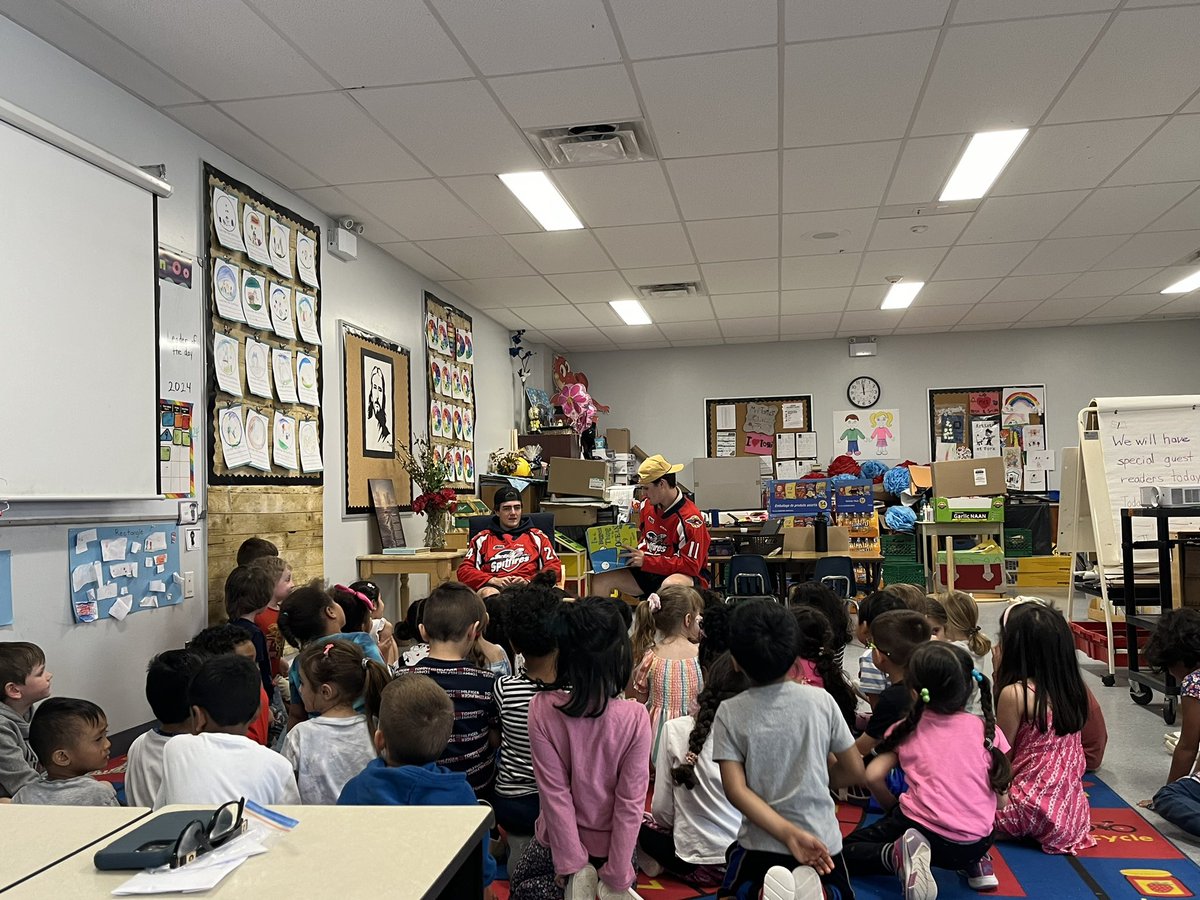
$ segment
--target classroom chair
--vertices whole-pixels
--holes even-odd
[[[726,568],[726,594],[731,597],[760,596],[772,595],[770,588],[772,582],[770,570],[764,558],[757,554],[736,554],[730,558]]]
[[[855,581],[854,561],[849,557],[845,556],[821,557],[816,562],[813,576],[813,580],[826,585],[843,600],[848,600],[856,596],[862,588]]]
[[[533,527],[539,530],[553,541],[554,535],[554,514],[538,512],[528,514]],[[493,517],[489,516],[472,516],[468,518],[468,540],[489,526]]]

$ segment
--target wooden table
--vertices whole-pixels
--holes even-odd
[[[447,550],[409,555],[396,555],[374,554],[357,557],[359,578],[363,580],[373,580],[380,575],[396,575],[399,579],[400,617],[407,613],[410,602],[409,576],[415,574],[428,575],[434,585],[453,579],[458,565],[466,554],[466,550]]]
[[[103,840],[150,813],[149,808],[79,807],[0,804],[0,843],[6,848],[0,856],[0,892]]]
[[[318,897],[366,897],[378,895],[417,900],[468,900],[482,897],[482,860],[480,844],[494,819],[487,806],[433,807],[280,806],[274,808],[301,821],[294,831],[279,836],[266,854],[248,859],[205,897],[293,900],[299,895]],[[110,896],[112,890],[132,876],[133,872],[97,871],[92,863],[93,851],[78,852],[10,890],[4,900],[69,900]],[[24,856],[29,845],[18,837],[7,845],[6,861],[15,845]],[[187,805],[163,807],[157,814],[195,808]],[[61,810],[79,817],[82,809],[71,807]],[[31,806],[41,814],[55,808]]]

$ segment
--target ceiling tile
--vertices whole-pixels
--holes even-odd
[[[779,254],[780,238],[778,216],[765,216],[693,221],[686,224],[697,259],[701,262],[777,258]]]
[[[1098,235],[1133,234],[1143,230],[1148,224],[1162,215],[1196,187],[1196,182],[1105,188],[1094,191],[1053,233],[1053,237],[1072,237]]]
[[[1009,197],[990,197],[985,199],[960,239],[963,244],[991,243],[1041,239],[1047,235],[1087,197],[1087,191],[1064,191],[1060,192]]]
[[[678,213],[663,171],[657,162],[596,166],[557,170],[552,175],[577,213],[589,227],[646,224],[678,221]]]
[[[778,292],[758,292],[754,293],[722,295],[710,298],[718,319],[758,317],[777,315],[781,310],[780,297]]]
[[[864,254],[862,263],[855,283],[861,285],[872,285],[884,283],[887,276],[897,275],[909,280],[928,281],[948,250],[944,247],[907,250],[895,250],[871,251]]]
[[[47,3],[40,0],[6,0],[0,7],[4,14],[21,26],[153,105],[159,106],[201,100],[200,96],[134,51],[86,20],[73,10],[60,3]]]
[[[999,278],[985,278],[983,279],[972,279],[928,282],[920,293],[920,301],[923,306],[944,305],[958,305],[976,302],[981,299],[999,283]]]
[[[661,325],[660,330],[669,340],[687,340],[720,338],[722,335],[716,320],[710,321],[671,323]]]
[[[588,303],[578,305],[578,309],[594,326],[617,326],[623,324],[623,320],[619,317],[608,303]]]
[[[836,331],[820,332],[813,331],[800,334],[793,334],[784,336],[785,340],[793,342],[800,341],[812,341],[833,339],[838,336]]]
[[[991,192],[991,196],[1031,193],[1077,188],[1092,188],[1097,186],[1117,168],[1164,120],[1160,118],[1137,119],[1045,126],[1035,129],[1000,176]]]
[[[1054,295],[1076,278],[1073,274],[1050,274],[1046,275],[1011,276],[1003,279],[995,289],[986,295],[987,303],[1016,301],[1043,300]]]
[[[1018,275],[1082,272],[1091,268],[1127,240],[1124,236],[1093,237],[1045,240],[1038,245],[1012,273]],[[1138,263],[1123,263],[1112,267],[1119,268],[1132,266]]]
[[[1194,228],[1197,222],[1200,222],[1200,189],[1190,196],[1145,229],[1151,231],[1185,230]]]
[[[497,308],[487,310],[484,314],[506,328],[514,331],[519,330],[527,330],[530,325],[514,313],[506,309]]]
[[[812,210],[833,210],[879,206],[900,145],[894,141],[784,151],[783,178],[783,211],[798,212]]]
[[[516,275],[530,275],[536,273],[500,236],[481,236],[419,242],[421,248],[454,270],[469,279]]]
[[[656,325],[644,325],[638,326],[621,325],[610,327],[605,327],[600,329],[605,335],[616,343],[619,348],[628,345],[655,344],[663,341],[663,335]]]
[[[970,304],[962,305],[927,306],[922,304],[923,296],[918,296],[917,303],[907,309],[901,322],[903,327],[919,327],[942,326],[947,327],[957,324],[972,307]]]
[[[977,279],[1006,276],[1036,245],[1035,241],[1018,243],[965,246],[954,247],[950,250],[934,274],[937,280]]]
[[[569,304],[553,306],[511,307],[511,311],[533,326],[541,330],[584,327],[590,324],[588,319],[575,307]]]
[[[762,334],[732,337],[726,337],[725,343],[730,345],[743,344],[770,343],[775,343],[779,342],[779,338],[777,334],[766,333]]]
[[[340,93],[323,94],[238,101],[220,104],[221,108],[267,142],[284,151],[330,184],[397,180],[428,177],[429,172],[406,152],[368,117],[358,105]]]
[[[1200,270],[1193,265],[1163,268],[1126,292],[1140,294],[1157,293],[1181,280],[1194,274]],[[1112,274],[1118,274],[1115,272],[1096,272],[1097,276]],[[1120,272],[1129,270],[1116,270]]]
[[[890,285],[884,284],[872,284],[870,285],[860,285],[853,288],[845,305],[846,310],[876,310],[881,308],[882,302]]]
[[[785,49],[783,146],[792,147],[885,140],[904,136],[939,33],[934,30],[792,45]]]
[[[1047,300],[1026,315],[1022,321],[1026,322],[1039,321],[1053,321],[1078,318],[1086,315],[1094,311],[1109,301],[1110,297],[1075,297],[1073,298],[1056,298]]]
[[[126,0],[117,4],[109,0],[71,0],[70,5],[96,24],[207,99],[218,100],[328,90],[334,86],[240,0],[210,0],[204,3],[161,4],[155,0]]]
[[[877,208],[866,208],[804,213],[792,213],[783,215],[783,252],[786,256],[854,252],[865,249],[868,237],[875,222]],[[814,234],[837,234],[832,238],[815,238]]]
[[[689,297],[685,298],[648,299],[641,301],[654,322],[687,322],[713,320],[713,308],[707,297]]]
[[[443,183],[490,226],[500,234],[509,234],[539,232],[543,230],[495,175],[475,175],[444,179]]]
[[[508,76],[489,79],[489,84],[518,125],[528,128],[622,121],[641,117],[641,110],[630,79],[624,66],[612,65]]]
[[[1038,121],[1096,36],[1108,17],[1097,14],[956,27],[948,30],[924,94],[913,129],[915,135],[973,132],[1028,126]]]
[[[1104,316],[1141,316],[1159,309],[1171,301],[1170,296],[1157,294],[1142,295],[1124,295],[1114,298],[1096,311],[1093,315]]]
[[[471,77],[473,71],[421,0],[354,0],[351,15],[344,4],[313,3],[308,0],[250,0],[250,4],[265,16],[315,63],[345,87],[404,84]]]
[[[559,329],[543,332],[551,346],[569,350],[604,350],[617,349],[613,342],[596,327],[587,328]]]
[[[540,276],[517,276],[513,277],[479,278],[472,280],[455,282],[453,289],[463,298],[479,308],[546,306],[563,305],[564,298]]]
[[[598,0],[557,0],[553,3],[479,3],[474,0],[432,0],[432,4],[468,54],[485,76],[614,62],[620,61],[620,53],[602,3]]]
[[[544,274],[553,274],[608,270],[613,264],[590,232],[584,230],[545,232],[507,236],[509,243],[538,271]]]
[[[628,268],[622,269],[621,273],[627,282],[635,288],[642,285],[696,281],[700,281],[701,277],[699,267],[695,265],[678,265],[674,266],[657,266],[641,268]]]
[[[171,108],[165,112],[184,126],[251,168],[291,189],[314,187],[322,184],[322,179],[266,143],[253,133],[214,106],[204,104]]]
[[[843,314],[835,312],[831,313],[804,315],[785,315],[780,317],[780,333],[785,336],[802,336],[817,333],[823,333],[836,332]]]
[[[1196,176],[1196,161],[1200,156],[1200,115],[1181,115],[1173,118],[1122,166],[1112,176],[1107,182],[1107,186],[1177,181],[1194,181]]]
[[[881,219],[877,222],[869,245],[871,250],[894,250],[952,246],[972,218],[972,212],[891,219]]]
[[[718,345],[726,342],[721,340],[707,339],[688,339],[686,340],[672,340],[670,343],[672,347],[680,348],[695,347],[706,347]]]
[[[842,320],[839,329],[839,333],[844,332],[874,334],[888,333],[900,323],[904,310],[881,310],[877,309],[869,311],[850,311],[843,313]]]
[[[934,27],[942,26],[950,0],[909,0],[899,3],[888,0],[860,0],[850,5],[841,0],[784,0],[786,41],[808,41],[827,38]]]
[[[779,172],[777,152],[667,160],[666,167],[685,219],[707,219],[772,214],[779,210]]]
[[[727,50],[775,44],[777,40],[778,4],[773,0],[745,0],[732,4],[724,0],[656,0],[652,4],[639,0],[610,0],[610,5],[629,58],[638,59]]]
[[[624,226],[594,229],[593,233],[610,253],[618,268],[680,265],[691,263],[694,258],[682,224],[672,223],[668,224]]]
[[[861,253],[847,253],[838,255],[791,257],[783,258],[781,266],[781,287],[785,290],[849,286],[854,283],[855,274],[861,260]]]
[[[411,240],[421,240],[491,234],[491,229],[437,180],[425,179],[413,181],[395,181],[372,184],[343,185],[339,188],[344,194],[370,211]]]
[[[1172,301],[1155,312],[1160,314],[1174,316],[1200,316],[1200,295],[1194,294]]]
[[[998,323],[962,323],[949,329],[953,332],[990,331],[1007,330],[1012,326],[1007,322],[1002,322]]]
[[[540,164],[535,154],[482,85],[474,80],[413,86],[367,89],[353,92],[353,97],[422,162],[438,175],[494,174],[538,168]]]
[[[570,301],[579,304],[607,303],[611,300],[631,298],[634,294],[618,272],[610,271],[592,272],[554,275],[548,276],[548,281]]]
[[[1141,267],[1164,266],[1179,264],[1186,259],[1193,259],[1200,244],[1200,231],[1177,231],[1139,234],[1134,236],[1095,265],[1096,269],[1119,269]]]
[[[1200,59],[1195,52],[1195,38],[1200,32],[1200,6],[1120,12],[1051,111],[1047,122],[1065,122],[1172,113],[1192,95],[1200,81]],[[1131,58],[1140,61],[1136,67],[1128,65]]]
[[[1094,11],[1111,9],[1120,4],[1118,0],[1008,0],[998,4],[991,0],[959,0],[954,12],[953,23],[958,24]]]
[[[900,327],[893,330],[892,335],[913,335],[936,334],[945,333],[948,329],[944,326],[936,326],[934,327]]]
[[[779,317],[775,316],[744,318],[720,320],[720,327],[723,334],[726,338],[747,337],[770,337],[777,340],[779,332]]]
[[[779,258],[762,260],[710,263],[702,264],[701,268],[705,284],[710,294],[738,294],[777,290],[779,286]]]
[[[434,259],[414,244],[406,241],[396,243],[381,243],[377,245],[383,250],[420,274],[434,281],[442,281],[458,279],[458,274],[449,269],[441,263]]]
[[[402,241],[404,236],[383,221],[377,216],[343,194],[338,188],[332,187],[297,188],[293,191],[316,206],[331,218],[338,218],[348,215],[364,226],[364,238],[376,244]]]
[[[1135,286],[1142,283],[1161,270],[1155,268],[1142,268],[1106,271],[1095,271],[1082,274],[1055,294],[1055,298],[1074,298],[1079,297],[1090,298],[1115,295],[1126,291]]]
[[[844,309],[851,291],[848,287],[839,287],[835,288],[824,288],[789,290],[780,293],[779,311],[784,314],[806,314],[830,312],[839,312]]]
[[[1038,307],[1041,301],[1031,301],[991,304],[988,300],[978,304],[965,314],[960,323],[969,325],[999,323],[1013,323]]]
[[[886,198],[886,204],[921,204],[933,202],[946,182],[966,143],[967,135],[946,135],[933,137],[911,138],[905,143]]]

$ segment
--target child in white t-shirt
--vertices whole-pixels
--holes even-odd
[[[206,659],[189,684],[188,701],[191,708],[193,734],[173,737],[163,749],[162,778],[154,803],[154,809],[173,804],[217,805],[243,797],[263,805],[298,804],[300,799],[292,768],[282,756],[248,738],[247,729],[259,713],[261,680],[257,665],[246,657],[231,655]]]
[[[380,663],[367,659],[360,647],[348,641],[331,639],[310,643],[299,655],[296,664],[299,668],[301,694],[305,708],[317,715],[299,723],[288,732],[283,751],[295,774],[302,802],[306,804],[335,805],[347,781],[362,771],[376,756],[373,738],[376,725],[373,712],[379,709],[381,693],[389,680],[388,670]],[[361,697],[368,715],[356,712],[353,704]]]
[[[152,659],[147,670],[145,693],[150,706],[158,722],[156,726],[135,739],[128,750],[125,787],[128,806],[151,807],[162,779],[163,754],[168,740],[178,735],[190,734],[192,730],[192,717],[188,699],[188,684],[201,665],[204,659],[192,650],[167,650]]]

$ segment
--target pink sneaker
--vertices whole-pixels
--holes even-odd
[[[897,874],[902,885],[904,900],[936,900],[938,888],[930,867],[931,850],[927,840],[918,830],[909,828],[895,843],[893,851]]]
[[[995,874],[990,854],[986,854],[965,870],[969,887],[977,891],[992,891],[998,889],[999,881]]]

